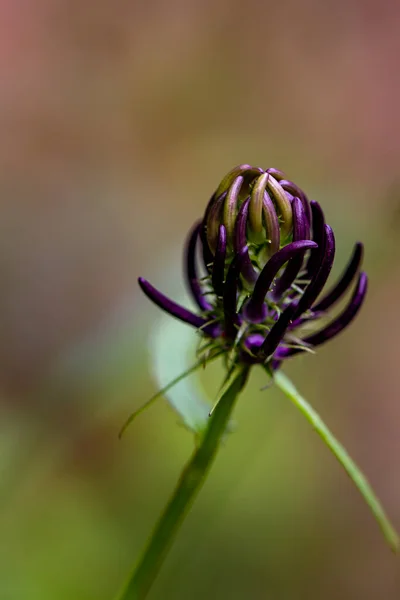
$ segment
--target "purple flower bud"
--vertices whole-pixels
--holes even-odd
[[[271,172],[265,172],[259,168],[254,168],[248,165],[240,165],[234,169],[224,178],[209,202],[204,217],[202,232],[202,238],[207,240],[207,244],[212,254],[215,254],[219,225],[224,224],[227,234],[228,260],[231,261],[235,252],[233,240],[236,222],[242,206],[250,197],[248,220],[246,230],[247,241],[252,244],[251,249],[255,257],[267,255],[268,256],[279,250],[280,240],[286,240],[292,231],[293,223],[291,203],[286,192]]]
[[[335,254],[335,239],[332,229],[325,222],[323,211],[316,201],[309,202],[306,194],[277,169],[262,169],[243,164],[236,167],[226,175],[209,201],[202,222],[195,225],[189,234],[185,254],[185,272],[190,291],[199,308],[198,315],[173,302],[140,277],[139,283],[143,291],[154,303],[173,316],[199,329],[202,335],[211,339],[212,346],[229,354],[229,360],[249,364],[265,363],[273,370],[278,368],[284,359],[328,341],[349,325],[359,311],[366,295],[367,278],[364,272],[359,275],[351,300],[343,311],[327,325],[318,330],[317,325],[320,319],[352,286],[361,265],[363,253],[363,245],[357,242],[349,263],[336,284],[319,300],[331,271]],[[203,270],[207,275],[200,280],[197,268],[196,251],[199,236],[202,244]],[[316,323],[315,333],[304,335],[302,325]]]

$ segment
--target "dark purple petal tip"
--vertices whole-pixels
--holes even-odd
[[[358,313],[365,299],[368,285],[368,278],[365,272],[361,272],[358,279],[357,284],[350,301],[345,309],[328,325],[318,332],[306,338],[305,342],[314,346],[320,345],[334,337],[349,325]]]
[[[363,243],[358,242],[355,246],[350,260],[345,270],[339,279],[338,283],[333,288],[320,302],[313,307],[313,312],[325,311],[333,306],[345,293],[353,281],[362,262],[363,256]]]
[[[206,320],[193,313],[180,305],[171,300],[151,285],[146,279],[139,277],[138,282],[142,290],[149,299],[160,308],[174,317],[184,322],[197,328],[201,328],[204,332],[213,337],[215,336],[215,328],[209,325],[206,325]]]

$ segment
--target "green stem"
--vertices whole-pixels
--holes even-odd
[[[117,596],[117,600],[143,600],[147,595],[159,571],[173,541],[198,492],[204,483],[226,430],[237,397],[244,385],[249,371],[248,367],[240,367],[233,374],[210,418],[209,423],[199,444],[183,471],[173,494],[158,522],[140,560],[135,568],[122,592]]]
[[[399,538],[396,532],[385,513],[385,512],[368,481],[342,445],[333,435],[324,423],[318,414],[307,401],[306,399],[302,397],[289,379],[281,372],[277,372],[274,376],[274,380],[276,384],[280,389],[294,404],[302,413],[335,456],[344,468],[370,508],[384,535],[393,552],[397,552],[399,548]]]

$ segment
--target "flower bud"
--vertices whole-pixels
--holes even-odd
[[[250,260],[261,270],[268,257],[279,250],[280,244],[290,240],[293,227],[293,215],[291,203],[294,196],[282,186],[279,179],[283,179],[284,175],[275,169],[264,170],[244,164],[235,168],[224,177],[210,201],[203,220],[203,240],[205,240],[212,255],[215,255],[218,237],[219,226],[224,225],[227,236],[228,261],[232,260],[234,254],[237,249],[234,243],[236,225],[242,206],[249,200],[248,212],[244,229],[244,240],[249,246]]]
[[[357,243],[350,261],[338,283],[326,294],[320,297],[328,279],[335,257],[335,238],[332,229],[325,222],[323,211],[317,202],[309,202],[305,193],[279,170],[271,168],[265,170],[245,164],[234,168],[224,177],[208,204],[202,221],[194,226],[189,234],[185,256],[185,272],[189,289],[201,313],[195,314],[167,298],[141,277],[139,282],[144,293],[156,304],[175,317],[197,328],[218,351],[224,350],[233,362],[262,363],[275,370],[284,359],[317,346],[334,337],[350,323],[359,311],[367,292],[367,276],[359,271],[363,255],[363,244]],[[312,326],[353,286],[353,293],[347,306],[340,315],[320,329],[310,333]],[[204,277],[200,277],[197,265],[197,245],[200,240],[202,244]],[[303,331],[307,323],[307,336]]]

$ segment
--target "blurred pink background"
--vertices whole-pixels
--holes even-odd
[[[141,296],[135,279],[141,274],[174,295],[182,289],[180,252],[187,231],[228,169],[242,162],[281,169],[323,205],[339,245],[335,271],[341,270],[355,240],[364,240],[371,292],[354,326],[316,355],[295,360],[286,370],[360,464],[400,529],[400,406],[398,386],[400,347],[400,253],[399,249],[400,205],[400,5],[387,1],[263,2],[126,1],[4,0],[0,4],[0,282],[0,468],[0,596],[1,600],[110,599],[125,579],[192,449],[192,439],[163,400],[139,420],[120,443],[116,435],[127,414],[146,400],[157,386],[151,375],[148,338],[157,310]],[[237,407],[237,430],[223,450],[162,571],[150,597],[155,599],[299,599],[394,600],[400,596],[400,563],[388,550],[374,521],[350,482],[313,432],[275,390],[258,393],[264,381],[258,373]],[[211,375],[216,390],[222,372]]]

